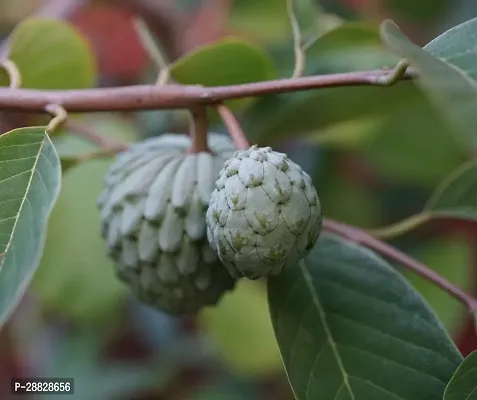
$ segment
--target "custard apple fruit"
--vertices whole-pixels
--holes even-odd
[[[253,146],[249,149],[236,152],[233,157],[226,161],[220,172],[211,197],[206,217],[208,238],[211,245],[217,252],[220,259],[234,278],[244,277],[254,279],[278,274],[288,265],[295,264],[306,255],[316,242],[322,229],[322,219],[321,206],[310,176],[298,165],[289,159],[286,154],[273,151],[270,147],[262,147]]]
[[[129,286],[138,299],[172,315],[194,314],[204,306],[216,304],[223,293],[233,288],[235,283],[208,243],[206,232],[205,213],[219,172],[225,160],[231,156],[235,150],[229,138],[212,132],[209,136],[209,146],[212,153],[204,152],[194,154],[186,152],[192,142],[187,135],[164,134],[133,145],[126,151],[118,155],[105,177],[105,187],[98,200],[101,216],[101,233],[107,243],[109,255],[115,260],[116,275]]]

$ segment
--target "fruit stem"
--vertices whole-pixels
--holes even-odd
[[[242,150],[249,149],[250,145],[238,121],[235,117],[231,110],[225,105],[222,103],[218,103],[215,107],[223,121],[228,130],[230,135],[234,142],[235,146],[237,150]]]
[[[66,123],[68,116],[67,112],[61,105],[55,104],[50,104],[45,107],[45,110],[53,116],[50,122],[46,128],[46,132],[51,135],[57,131],[62,128],[62,126]]]
[[[207,141],[208,131],[208,123],[206,111],[206,108],[202,106],[190,108],[191,121],[190,128],[190,134],[192,141],[191,147],[188,152],[191,153],[209,152]]]

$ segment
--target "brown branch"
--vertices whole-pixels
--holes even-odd
[[[288,79],[273,80],[237,85],[210,87],[204,87],[196,85],[140,85],[112,88],[83,89],[83,90],[48,91],[28,89],[18,89],[0,88],[0,109],[27,112],[43,112],[46,105],[51,104],[61,104],[68,112],[126,111],[160,109],[188,108],[199,105],[213,105],[225,100],[259,96],[267,94],[292,92],[332,87],[355,86],[382,86],[382,77],[393,74],[393,70],[375,70],[369,71],[322,75]],[[411,79],[414,75],[410,71],[404,75],[402,79]]]
[[[397,249],[373,237],[360,229],[337,222],[329,219],[324,219],[324,229],[329,232],[336,234],[356,243],[363,245],[400,264],[404,267],[416,273],[427,280],[432,282],[452,296],[466,305],[471,312],[477,312],[477,300],[435,272],[425,265],[414,259]]]
[[[237,150],[241,150],[248,149],[250,145],[239,123],[232,112],[228,107],[221,103],[215,106],[216,109],[223,121],[229,132],[229,133],[233,140]]]

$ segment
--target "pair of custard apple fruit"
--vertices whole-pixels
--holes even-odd
[[[105,186],[98,200],[101,216],[101,233],[107,244],[108,254],[114,260],[116,275],[129,286],[139,300],[172,315],[196,314],[203,307],[216,304],[224,293],[232,289],[239,278],[256,279],[278,274],[286,267],[296,265],[314,245],[321,231],[322,223],[321,206],[310,176],[284,154],[274,151],[270,148],[253,146],[247,150],[236,151],[230,137],[209,132],[208,141],[210,152],[190,153],[191,139],[188,135],[166,134],[137,143],[118,155],[105,177]]]

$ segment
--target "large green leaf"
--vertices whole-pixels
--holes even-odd
[[[383,41],[393,53],[408,60],[419,72],[419,77],[416,81],[425,91],[441,112],[456,129],[473,147],[477,146],[477,137],[474,132],[477,124],[477,84],[469,75],[474,69],[477,58],[474,54],[475,44],[473,38],[477,28],[477,18],[463,24],[444,34],[443,38],[434,40],[429,46],[423,49],[410,41],[392,21],[384,21],[381,30]],[[432,53],[440,55],[435,57]],[[453,45],[460,42],[457,46]]]
[[[432,310],[395,269],[369,250],[331,235],[324,234],[310,254],[299,266],[287,269],[280,275],[269,279],[269,302],[273,325],[291,385],[298,400],[347,400],[419,400],[438,399],[443,395],[446,384],[462,359],[461,355]]]
[[[4,323],[18,303],[28,286],[39,264],[43,250],[47,225],[50,214],[60,191],[61,177],[60,161],[54,147],[45,131],[45,127],[33,127],[13,130],[0,136],[0,197],[1,210],[0,215],[0,250],[2,254],[0,258],[0,325]]]
[[[113,161],[113,158],[90,161],[79,165],[64,173],[61,193],[52,214],[49,225],[43,258],[32,285],[34,291],[44,308],[57,312],[82,325],[99,323],[110,324],[112,320],[120,316],[119,310],[127,293],[126,288],[114,275],[113,263],[106,254],[106,247],[100,235],[99,212],[96,204],[98,196],[103,186],[103,176]],[[88,118],[86,123],[102,134],[120,140],[131,141],[135,140],[135,129],[125,119],[110,115],[102,118]],[[92,145],[66,132],[54,141],[61,156],[73,156],[94,149]]]
[[[265,287],[260,283],[248,281],[240,281],[233,292],[225,294],[219,305],[205,310],[200,317],[200,321],[214,340],[220,357],[231,370],[240,375],[253,376],[268,374],[279,371],[281,367],[279,351],[274,336],[272,325],[269,317]]]
[[[437,37],[427,44],[424,49],[436,57],[441,59],[459,68],[475,81],[477,81],[477,70],[475,66],[477,62],[477,18],[472,19],[450,29]]]
[[[21,74],[22,82],[22,87],[40,89],[77,89],[93,87],[96,79],[96,69],[94,56],[89,44],[77,29],[68,22],[58,20],[38,18],[30,18],[23,21],[11,34],[8,57],[16,64]],[[0,75],[0,85],[8,85],[8,79],[3,71]]]
[[[453,376],[448,385],[445,391],[444,400],[477,400],[477,351],[475,351],[466,357]]]

